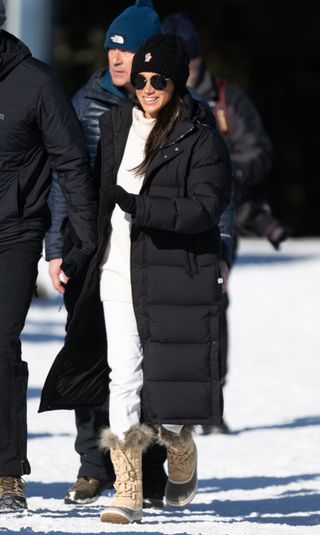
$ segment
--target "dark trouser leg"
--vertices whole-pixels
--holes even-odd
[[[163,498],[167,481],[167,476],[164,470],[164,463],[167,457],[167,451],[164,446],[157,444],[151,444],[142,457],[143,485],[143,494],[144,498]]]
[[[107,409],[75,409],[77,433],[75,444],[75,448],[80,457],[81,466],[79,470],[78,477],[82,477],[86,476],[101,480],[109,479],[113,482],[115,476],[109,452],[103,453],[98,447],[99,434],[101,429],[109,425]]]
[[[18,476],[30,473],[30,467],[26,454],[27,433],[26,410],[26,396],[28,376],[27,363],[21,360],[21,349],[20,336],[32,298],[37,276],[37,265],[41,254],[42,246],[41,241],[33,241],[13,245],[9,247],[0,246],[0,475]]]

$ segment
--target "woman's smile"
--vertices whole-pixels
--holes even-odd
[[[174,91],[174,85],[171,80],[167,80],[166,86],[162,89],[158,90],[153,87],[150,81],[152,77],[158,73],[146,72],[140,73],[145,79],[146,83],[143,89],[136,89],[136,94],[140,104],[144,112],[145,118],[155,118],[161,109],[165,107],[172,98]]]

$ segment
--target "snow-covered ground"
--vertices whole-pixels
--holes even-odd
[[[283,245],[281,252],[275,252],[265,240],[247,240],[241,242],[239,259],[233,271],[230,284],[231,305],[229,311],[231,337],[229,378],[225,393],[225,417],[233,432],[230,436],[196,436],[199,453],[199,491],[193,503],[185,510],[146,510],[142,525],[120,526],[101,524],[99,514],[112,497],[106,492],[96,503],[89,506],[65,506],[62,497],[69,484],[74,481],[78,467],[78,460],[73,447],[75,431],[72,411],[37,414],[41,386],[52,361],[63,342],[65,314],[61,297],[35,301],[30,311],[23,338],[24,359],[29,362],[30,373],[28,410],[29,426],[29,459],[32,465],[32,475],[26,476],[29,511],[19,515],[0,515],[0,533],[49,533],[53,534],[136,533],[206,535],[320,534],[320,330],[320,239],[293,239]],[[42,267],[42,280],[47,285]]]

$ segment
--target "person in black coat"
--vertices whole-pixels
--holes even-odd
[[[232,178],[228,152],[216,128],[212,114],[189,96],[185,86],[188,75],[188,58],[181,38],[162,34],[148,40],[134,56],[131,79],[139,103],[125,102],[100,117],[101,144],[98,158],[101,168],[100,204],[98,223],[98,250],[90,265],[84,286],[71,320],[64,345],[47,378],[42,395],[40,411],[103,402],[108,394],[110,427],[102,432],[100,446],[109,449],[116,476],[116,498],[100,517],[103,522],[129,523],[142,520],[142,481],[141,458],[143,449],[154,439],[166,446],[168,455],[168,480],[165,491],[167,503],[181,508],[192,500],[197,489],[196,448],[192,436],[193,424],[220,423],[222,410],[219,357],[219,320],[221,309],[222,282],[218,265],[221,245],[218,222],[230,199]],[[151,425],[159,433],[151,432]]]
[[[14,36],[0,29],[0,393],[0,512],[27,508],[21,475],[31,473],[26,451],[27,438],[26,399],[28,372],[27,363],[21,360],[21,350],[20,335],[24,325],[36,283],[38,262],[41,255],[43,238],[50,225],[50,211],[46,203],[51,181],[51,168],[58,169],[62,188],[69,201],[69,218],[78,240],[64,260],[62,275],[66,284],[68,280],[65,271],[72,277],[88,262],[96,247],[97,198],[92,175],[88,164],[87,153],[80,125],[56,73],[47,65],[33,58],[28,48]],[[0,16],[4,18],[3,5],[0,1]]]

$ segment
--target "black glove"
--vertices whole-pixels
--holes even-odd
[[[134,215],[136,210],[136,202],[135,195],[129,193],[120,186],[118,185],[113,185],[108,189],[107,194],[107,202],[110,207],[116,202],[122,210],[127,213]]]
[[[87,267],[90,259],[90,256],[86,254],[81,250],[75,247],[73,247],[69,253],[65,257],[61,265],[61,270],[70,278],[74,277]]]

